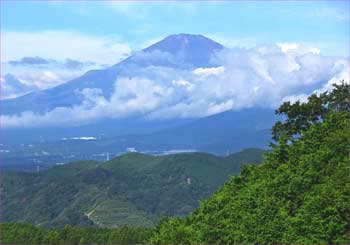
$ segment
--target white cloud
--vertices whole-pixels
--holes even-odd
[[[297,102],[298,101],[302,103],[308,102],[307,101],[307,99],[309,95],[305,94],[300,94],[298,95],[293,95],[287,96],[282,99],[283,102],[287,102],[288,101],[292,103],[292,104]]]
[[[221,66],[217,67],[207,68],[198,68],[193,71],[193,74],[198,75],[204,77],[206,77],[212,75],[217,75],[221,74],[225,72],[225,67]]]
[[[191,91],[195,88],[194,84],[191,83],[185,80],[174,80],[173,79],[172,84],[176,86],[181,87],[181,86],[186,88],[186,90],[190,92]]]
[[[39,88],[34,85],[29,85],[24,82],[20,79],[11,74],[8,74],[3,77],[0,78],[1,86],[1,99],[9,99],[24,95],[33,91],[39,90]]]
[[[30,112],[26,112],[19,116],[2,116],[2,125],[6,127],[24,125],[40,126],[48,124],[79,123],[106,118],[123,118],[131,116],[142,116],[149,119],[166,118],[190,118],[207,116],[231,109],[237,109],[258,106],[275,108],[288,99],[293,102],[297,100],[305,101],[306,97],[313,92],[320,92],[331,89],[331,84],[343,79],[349,83],[349,60],[324,56],[310,48],[298,44],[287,49],[283,48],[279,45],[268,45],[251,48],[244,48],[226,49],[219,52],[213,60],[217,65],[216,67],[187,70],[158,66],[152,66],[130,71],[127,76],[116,79],[111,98],[106,100],[101,89],[85,89],[77,92],[84,97],[83,104],[70,108],[57,108],[44,115],[36,115]]]
[[[277,47],[278,45],[280,47],[282,52],[287,53],[291,52],[292,51],[300,53],[309,53],[320,54],[320,50],[319,48],[311,47],[306,47],[296,43],[277,43]]]
[[[104,97],[101,89],[91,89],[87,88],[80,91],[76,91],[76,93],[82,95],[84,99],[82,104],[71,108],[61,107],[55,109],[43,115],[39,115],[32,112],[25,112],[20,115],[6,116],[1,117],[3,127],[25,127],[30,125],[30,127],[36,127],[44,125],[62,125],[62,123],[71,124],[80,124],[103,118],[122,118],[136,114],[144,114],[162,106],[170,98],[172,98],[173,89],[156,83],[150,80],[142,78],[121,78],[116,81],[115,86],[114,93],[109,101]]]
[[[1,37],[1,59],[3,63],[12,60],[19,60],[24,57],[34,57],[38,56],[47,59],[53,59],[63,61],[68,58],[85,62],[93,61],[100,64],[114,64],[127,56],[131,53],[130,47],[126,44],[121,42],[117,37],[110,37],[92,36],[72,31],[52,31],[30,32],[23,32],[3,31]]]
[[[45,89],[53,87],[66,82],[81,75],[88,70],[102,68],[108,65],[112,65],[117,63],[122,59],[130,55],[131,51],[130,47],[126,44],[119,41],[118,37],[109,37],[91,36],[71,31],[53,31],[31,32],[13,32],[5,31],[1,33],[1,58],[2,74],[15,74],[18,79],[28,86],[35,86],[41,89]],[[11,94],[2,93],[2,98],[6,98],[23,95],[21,93]],[[41,61],[36,63],[33,61]]]
[[[14,66],[7,63],[1,63],[2,73],[5,77],[8,74],[14,74],[17,79],[22,83],[27,86],[33,86],[39,89],[47,89],[61,84],[69,81],[81,75],[88,70],[98,68],[102,66],[96,65],[89,65],[85,66],[81,69],[67,69],[58,65],[51,65],[38,67],[34,66]],[[10,90],[6,91],[2,91],[2,99],[10,97],[14,98],[19,96],[22,94],[13,95],[15,94],[10,95]]]

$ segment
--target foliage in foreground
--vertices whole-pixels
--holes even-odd
[[[121,228],[106,229],[102,228],[74,227],[67,225],[63,228],[54,228],[47,230],[36,227],[30,224],[14,223],[7,223],[5,224],[1,224],[1,244],[48,244],[52,245],[57,244],[138,244],[143,243],[150,238],[152,232],[151,228],[139,227],[131,227],[125,226]]]
[[[284,125],[281,121],[274,130],[278,143],[273,146],[273,151],[266,154],[263,164],[256,166],[243,166],[240,176],[235,176],[219,190],[208,201],[203,201],[198,209],[184,219],[178,218],[164,219],[158,226],[150,242],[156,244],[249,244],[254,243],[267,244],[283,244],[287,243],[302,244],[321,244],[350,243],[350,156],[349,152],[350,138],[349,85],[341,84],[330,94],[326,93],[319,96],[312,96],[308,103],[286,109],[288,104],[282,105],[279,111],[284,110],[288,117]],[[324,109],[320,113],[314,110],[313,104],[319,105],[317,98],[330,102],[321,104]]]

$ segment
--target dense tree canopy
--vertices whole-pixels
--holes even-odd
[[[273,151],[266,153],[265,162],[257,166],[243,166],[240,176],[235,176],[219,190],[208,201],[203,201],[198,209],[184,219],[176,218],[165,219],[159,225],[150,241],[154,244],[216,244],[257,243],[280,244],[284,243],[311,244],[350,243],[350,157],[349,153],[350,137],[349,102],[348,95],[349,84],[336,85],[332,92],[310,97],[307,103],[283,104],[278,111],[287,115],[287,121],[278,123],[274,128],[277,142],[273,147]],[[300,135],[296,138],[290,138],[296,134]]]
[[[239,173],[241,165],[247,163],[261,163],[264,150],[255,149],[247,149],[241,152],[222,157],[204,153],[197,153],[177,154],[162,156],[154,156],[138,153],[130,153],[114,158],[110,161],[102,163],[91,161],[80,161],[58,166],[38,173],[10,172],[3,173],[0,188],[3,188],[2,197],[2,222],[17,222],[30,223],[42,227],[62,227],[67,224],[74,226],[120,227],[124,225],[135,226],[151,226],[158,221],[162,214],[185,216],[198,207],[198,201],[209,198],[216,189],[229,179],[230,175]]]
[[[45,230],[34,226],[30,224],[14,223],[9,223],[5,224],[1,224],[1,244],[66,244],[112,244],[137,244],[144,243],[151,236],[152,232],[151,228],[139,227],[132,227],[126,226],[119,228],[108,229],[104,228],[80,227],[75,227],[68,225],[62,228],[53,228],[49,230]]]
[[[290,137],[300,134],[303,130],[307,130],[312,124],[322,121],[327,114],[331,111],[337,111],[350,112],[350,85],[343,82],[340,84],[333,84],[334,88],[331,92],[326,92],[319,94],[321,95],[314,94],[308,97],[308,102],[304,103],[297,101],[296,103],[292,104],[288,102],[283,103],[276,112],[275,114],[284,115],[286,120],[284,121],[279,121],[272,127],[273,140],[279,141],[282,135]]]

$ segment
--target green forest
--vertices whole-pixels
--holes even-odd
[[[28,223],[44,228],[61,227],[67,224],[74,226],[87,226],[109,228],[121,227],[125,225],[150,227],[157,223],[162,215],[177,216],[184,216],[195,210],[198,206],[198,201],[209,198],[212,194],[234,174],[238,174],[241,166],[246,162],[261,163],[264,150],[254,149],[248,149],[241,152],[224,157],[203,153],[195,153],[154,156],[138,153],[130,153],[115,158],[110,161],[101,163],[93,161],[80,161],[58,166],[38,173],[18,172],[4,172],[2,176],[2,221]]]
[[[285,120],[277,122],[272,129],[271,151],[265,152],[263,161],[259,164],[227,164],[227,158],[223,166],[210,155],[202,154],[200,158],[196,158],[189,164],[180,165],[184,171],[175,170],[177,182],[172,182],[171,175],[167,175],[166,168],[177,168],[176,163],[188,155],[174,156],[164,164],[156,165],[165,160],[149,161],[150,156],[138,155],[140,162],[150,163],[145,165],[135,163],[130,155],[123,156],[128,160],[117,159],[99,167],[92,161],[89,166],[77,163],[67,170],[62,167],[58,179],[71,185],[61,192],[66,194],[69,189],[75,206],[65,199],[65,203],[57,206],[55,213],[46,209],[48,191],[41,196],[33,195],[26,196],[29,186],[43,185],[42,179],[54,178],[55,169],[49,169],[47,173],[34,178],[28,172],[24,178],[19,178],[16,173],[9,174],[2,187],[5,193],[3,202],[9,202],[4,207],[4,212],[18,201],[22,202],[22,206],[17,206],[18,210],[25,208],[28,201],[34,209],[36,204],[43,205],[36,209],[36,214],[25,218],[22,223],[5,223],[1,225],[1,244],[119,244],[134,243],[142,244],[318,244],[350,244],[350,85],[344,84],[334,86],[332,91],[310,96],[307,102],[283,103],[275,113],[285,116]],[[68,182],[69,178],[80,175],[86,186],[95,186],[104,191],[106,200],[117,202],[130,202],[141,216],[153,215],[161,218],[154,218],[151,225],[136,226],[131,223],[120,224],[114,228],[95,227],[90,224],[91,220],[74,212],[74,207],[79,207],[84,212],[90,211],[91,206],[84,206],[84,196],[76,204],[74,200],[79,196],[78,185]],[[125,195],[121,201],[114,198],[141,181],[149,184],[150,199],[140,200],[135,196]],[[153,186],[160,188],[168,188],[166,193],[185,200],[199,189],[202,201],[196,206],[193,198],[185,204],[190,208],[173,210],[182,206],[183,202],[172,202],[167,195],[157,196],[155,192],[150,191]],[[4,184],[7,180],[11,186],[21,186],[22,194],[18,197],[7,193]],[[205,182],[205,176],[213,171],[228,173],[233,176],[226,180],[220,174]],[[124,185],[114,182],[115,178],[107,177],[113,172],[125,177]],[[159,172],[159,178],[155,179],[150,175],[155,166],[165,166]],[[160,213],[155,212],[156,208],[153,197],[163,202]],[[77,226],[63,225],[70,217],[77,222]],[[130,181],[125,172],[132,173],[139,178]],[[35,215],[43,214],[39,225],[35,223]],[[180,183],[187,188],[171,188],[175,183]],[[107,181],[95,183],[97,174]],[[208,164],[215,167],[209,169],[201,168],[201,164]],[[70,209],[60,211],[61,205],[68,205]],[[234,175],[237,166],[241,167],[240,174]],[[188,184],[188,176],[192,177],[194,185]],[[50,216],[58,222],[57,224],[50,224]],[[115,185],[114,191],[108,192],[108,186]],[[50,190],[60,187],[53,182]],[[170,181],[165,186],[159,179]],[[94,196],[93,189],[89,189],[90,197]],[[176,193],[179,189],[188,191]],[[117,160],[121,164],[112,164]],[[141,173],[148,173],[145,178]]]

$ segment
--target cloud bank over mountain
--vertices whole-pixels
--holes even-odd
[[[1,87],[1,99],[9,99],[21,96],[28,93],[39,90],[40,89],[36,86],[32,84],[33,85],[28,85],[22,81],[16,78],[13,74],[8,74],[1,78],[0,77]]]
[[[71,31],[53,31],[25,32],[3,31],[1,37],[2,48],[1,57],[1,85],[3,89],[1,99],[14,98],[35,90],[25,89],[18,91],[11,88],[12,86],[5,77],[7,75],[14,77],[21,82],[23,86],[36,87],[39,89],[47,89],[61,84],[80,76],[85,72],[92,69],[100,69],[111,65],[129,56],[131,52],[130,46],[120,41],[117,36],[99,37],[93,36]]]
[[[175,67],[155,66],[148,66],[134,70],[130,70],[128,74],[116,79],[110,98],[104,97],[103,92],[100,88],[87,88],[75,91],[76,95],[84,98],[82,104],[69,107],[58,107],[49,112],[40,115],[29,111],[16,115],[2,117],[2,126],[7,127],[28,127],[48,125],[77,124],[84,124],[91,121],[110,118],[125,118],[131,116],[140,116],[148,119],[185,118],[193,118],[206,116],[232,109],[237,110],[257,106],[275,108],[284,101],[305,100],[308,95],[315,92],[323,92],[331,88],[331,84],[343,80],[349,83],[349,61],[343,58],[323,56],[319,50],[294,44],[261,45],[253,48],[241,48],[223,49],[211,58],[212,67],[202,67],[191,69],[181,69]],[[157,59],[157,55],[162,59],[174,60],[170,53],[152,52],[151,59]],[[141,59],[140,54],[136,58]]]
[[[34,57],[24,57],[18,60],[10,60],[1,64],[3,76],[1,78],[1,84],[2,88],[1,93],[1,99],[15,98],[34,91],[51,88],[71,80],[81,75],[88,70],[106,67],[106,65],[98,64],[90,61],[84,62],[68,58],[62,61],[51,59],[47,59],[36,56]]]
[[[50,66],[51,65],[60,67],[64,69],[76,69],[80,70],[81,69],[85,66],[90,66],[96,64],[93,62],[82,62],[68,58],[64,59],[66,60],[62,62],[56,60],[50,59],[45,59],[37,56],[35,57],[24,57],[19,60],[11,60],[7,62],[9,65],[16,66],[36,67],[41,68],[49,68]]]
[[[12,60],[20,60],[24,57],[40,57],[46,60],[50,59],[63,61],[68,58],[83,62],[88,62],[93,61],[100,64],[112,64],[130,55],[131,50],[128,44],[123,42],[116,36],[94,36],[72,31],[50,31],[24,32],[4,31],[1,37],[3,54],[2,52],[2,62],[8,62]]]

